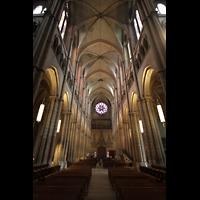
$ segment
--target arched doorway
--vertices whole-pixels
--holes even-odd
[[[99,146],[97,150],[97,156],[100,157],[106,157],[106,148],[103,146]]]

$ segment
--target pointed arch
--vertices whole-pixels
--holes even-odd
[[[76,109],[75,105],[73,105],[72,112],[72,120],[75,120],[76,114]]]
[[[128,117],[128,108],[129,107],[125,106],[124,111],[124,119],[126,122],[129,118]]]
[[[131,99],[131,112],[139,112],[138,107],[137,98],[137,94],[134,92],[132,92]]]
[[[142,93],[143,97],[147,96],[151,96],[151,86],[150,84],[151,78],[153,74],[153,73],[157,73],[151,66],[147,66],[144,70],[142,80]]]
[[[63,98],[63,102],[62,111],[67,112],[65,111],[69,111],[69,102],[70,104],[69,99],[69,95],[67,91],[65,94],[64,92]]]
[[[58,96],[59,94],[59,78],[57,70],[54,66],[49,66],[45,71],[43,77],[48,84],[49,86],[50,91],[49,91],[51,96]]]

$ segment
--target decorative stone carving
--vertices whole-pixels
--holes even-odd
[[[100,136],[98,141],[98,145],[106,145],[106,143],[102,132],[101,130]]]

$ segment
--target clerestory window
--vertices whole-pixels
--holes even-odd
[[[163,4],[159,3],[158,5],[157,3],[156,12],[157,10],[159,14],[166,14],[166,6]]]
[[[33,10],[33,14],[39,14],[44,13],[44,10],[45,12],[47,8],[41,5],[39,5]]]
[[[133,21],[134,23],[135,30],[137,38],[138,40],[140,36],[140,34],[141,32],[143,27],[140,16],[138,10],[135,11],[135,16]]]
[[[64,38],[64,36],[66,29],[67,25],[68,11],[67,12],[68,4],[64,10],[63,10],[60,21],[58,25],[58,27],[61,33],[61,37]]]

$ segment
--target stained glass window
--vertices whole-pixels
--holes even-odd
[[[60,21],[58,27],[60,31],[61,31],[61,30],[65,16],[65,9],[62,13]]]
[[[137,39],[139,39],[140,35],[137,25],[137,23],[135,19],[134,20],[134,24],[136,32]]]
[[[45,12],[47,8],[41,5],[37,6],[33,11],[33,14],[39,14],[44,13],[44,10]]]
[[[158,13],[162,14],[166,14],[166,6],[162,4],[158,3],[160,4],[157,4],[157,8],[155,9],[159,12]]]
[[[139,27],[141,33],[141,31],[143,26],[140,18],[138,10],[136,10],[136,16]]]
[[[105,103],[101,102],[99,103],[97,103],[95,107],[95,111],[99,114],[101,115],[106,113],[108,111],[108,107]]]
[[[42,5],[37,6],[33,11],[33,14],[40,14],[42,11]]]
[[[138,10],[135,11],[135,16],[134,21],[133,19],[136,34],[137,38],[138,40],[140,36],[140,34],[141,32],[143,27],[140,17]]]
[[[68,11],[68,2],[66,5],[66,8],[63,10],[60,21],[58,25],[58,27],[61,33],[61,37],[64,38],[65,33],[67,25]]]

